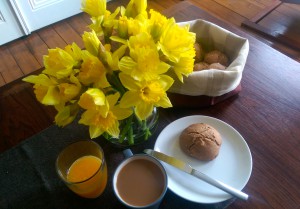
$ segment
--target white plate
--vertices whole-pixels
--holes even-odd
[[[159,151],[182,160],[190,164],[194,168],[206,174],[211,177],[221,181],[237,189],[242,190],[247,183],[250,177],[252,169],[252,160],[251,153],[247,144],[241,135],[232,127],[223,121],[207,116],[196,115],[182,118],[175,121],[170,124],[162,131],[158,137],[153,150]],[[223,140],[219,154],[214,160],[206,162],[200,161],[188,156],[180,149],[179,142],[179,137],[182,131],[188,126],[195,123],[205,123],[210,125],[217,129],[221,135]],[[168,175],[168,188],[181,197],[194,202],[201,203],[215,203],[227,200],[228,199],[233,197],[219,189],[204,182],[165,163],[163,163]]]

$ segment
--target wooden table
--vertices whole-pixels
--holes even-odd
[[[167,11],[168,16],[175,16],[177,21],[185,21],[199,18],[207,20],[217,24],[239,35],[248,39],[250,44],[250,49],[246,66],[243,73],[242,86],[242,90],[238,98],[228,100],[213,107],[200,110],[185,110],[180,112],[180,116],[191,114],[202,114],[216,117],[230,124],[238,130],[246,140],[251,150],[253,158],[253,168],[252,175],[244,191],[252,196],[247,202],[237,201],[229,207],[232,208],[300,208],[300,152],[299,154],[300,143],[300,64],[292,60],[236,28],[232,27],[200,10],[189,3],[185,2]]]
[[[186,21],[200,18],[210,21],[239,35],[248,39],[250,44],[250,49],[247,62],[243,74],[242,83],[242,90],[238,96],[230,98],[213,106],[204,108],[179,108],[165,109],[161,110],[160,123],[157,131],[158,133],[171,122],[181,117],[192,115],[205,115],[217,118],[229,124],[239,131],[248,144],[252,154],[253,162],[253,167],[252,174],[248,183],[243,191],[251,196],[248,201],[236,200],[227,208],[275,208],[296,209],[300,209],[300,156],[299,152],[300,144],[300,64],[259,41],[235,27],[227,24],[185,1],[165,11],[166,16],[174,16],[177,21]],[[20,95],[33,95],[28,93],[28,88],[21,90],[17,81],[9,86],[1,89],[1,93],[5,90],[9,90],[14,89]],[[24,112],[33,109],[26,104],[24,104],[19,100],[20,108],[25,108]],[[2,110],[4,106],[0,106],[1,116],[6,114],[9,110]],[[22,132],[24,127],[20,126],[16,132]],[[142,150],[144,147],[135,148],[136,151]],[[14,98],[18,101],[22,96]],[[50,118],[51,113],[45,117]],[[152,145],[156,139],[152,139]],[[168,208],[165,202],[164,208]],[[41,109],[41,105],[36,107]],[[9,132],[5,128],[4,132]],[[191,208],[196,208],[194,204]],[[4,155],[10,151],[9,149]],[[182,200],[184,204],[186,200]]]

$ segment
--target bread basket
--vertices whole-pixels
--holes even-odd
[[[195,71],[187,77],[184,77],[184,82],[182,83],[176,78],[173,86],[169,89],[168,94],[173,106],[206,106],[213,105],[227,98],[237,94],[241,91],[241,87],[240,83],[242,78],[243,71],[245,66],[249,50],[249,44],[248,40],[214,24],[204,20],[198,19],[191,21],[178,23],[181,25],[190,24],[190,31],[196,33],[196,40],[207,50],[217,49],[226,54],[229,60],[229,66],[224,70],[210,69],[199,71]]]

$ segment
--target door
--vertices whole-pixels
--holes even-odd
[[[18,19],[8,1],[6,0],[0,0],[0,45],[1,45],[10,41],[18,38],[21,37],[26,34],[22,28],[21,24],[19,23]]]
[[[81,4],[82,0],[0,0],[0,45],[4,44],[8,42],[29,34],[34,31],[46,26],[82,12],[81,9]]]
[[[50,24],[54,23],[71,16],[77,14],[81,12],[81,0],[9,0],[16,12],[20,22],[24,22],[26,25],[26,30],[29,32],[37,30]]]

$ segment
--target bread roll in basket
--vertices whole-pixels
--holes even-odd
[[[195,71],[187,77],[184,77],[184,83],[182,83],[176,78],[173,86],[168,90],[168,95],[174,107],[179,106],[193,106],[197,107],[213,105],[227,98],[237,94],[241,91],[241,86],[240,84],[244,67],[245,66],[249,50],[249,45],[248,40],[214,24],[204,20],[198,19],[191,21],[178,23],[181,25],[190,24],[190,31],[195,32],[196,34],[196,41],[202,45],[207,50],[218,50],[226,54],[229,60],[229,66],[224,70],[212,69],[197,71]]]

